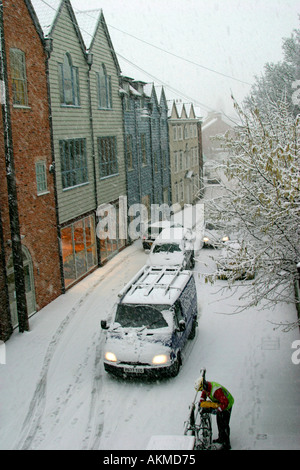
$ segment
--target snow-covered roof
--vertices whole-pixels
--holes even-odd
[[[207,122],[202,125],[202,131],[208,128],[213,124],[219,120],[216,118],[213,119]]]
[[[87,49],[90,49],[91,43],[95,34],[102,10],[100,9],[93,9],[95,10],[80,11],[74,10],[75,15],[82,35],[85,44]]]
[[[141,96],[141,92],[140,94],[133,86],[129,85],[129,87],[130,93],[136,96]]]
[[[41,0],[31,0],[32,5],[35,11],[42,29],[45,36],[48,36],[50,33],[57,14],[63,0],[48,0],[45,2]]]
[[[146,84],[145,85],[143,89],[144,91],[144,94],[150,98],[152,93],[153,87],[153,83],[148,83]]]
[[[122,303],[135,304],[173,305],[179,296],[192,275],[191,271],[184,271],[179,268],[170,266],[145,266],[127,286],[119,293],[119,297],[123,296]]]
[[[168,227],[164,229],[163,229],[159,236],[157,238],[157,242],[161,242],[166,241],[166,242],[183,240],[187,232],[187,229],[183,227]]]
[[[173,109],[175,111],[176,117],[173,115],[174,120],[175,119],[200,119],[201,117],[200,107],[195,107],[193,103],[184,103],[180,100],[181,101],[175,100],[167,100],[168,108],[168,117],[171,118],[173,113]]]

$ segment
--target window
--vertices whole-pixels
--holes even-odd
[[[26,71],[25,56],[24,52],[18,49],[11,48],[10,51],[10,63],[11,71],[13,103],[15,105],[24,106],[28,106],[27,84]]]
[[[186,152],[186,168],[187,170],[190,169],[190,152],[188,149]]]
[[[184,182],[182,181],[180,181],[179,192],[179,197],[180,199],[178,200],[183,201],[184,199]]]
[[[155,151],[153,155],[154,163],[154,169],[157,174],[158,171],[158,161],[157,154]]]
[[[145,134],[141,134],[140,139],[141,143],[141,147],[142,161],[143,165],[147,165],[147,160],[146,145],[146,141]]]
[[[100,72],[97,73],[98,95],[98,102],[99,108],[106,109],[111,109],[112,107],[112,99],[111,80],[111,76],[107,75],[106,68],[104,64],[100,67]]]
[[[184,138],[187,139],[189,138],[188,125],[185,125],[184,128]]]
[[[173,140],[176,141],[177,141],[177,127],[175,124],[173,127]]]
[[[86,139],[70,139],[60,141],[60,151],[61,165],[62,183],[63,189],[69,188],[78,185],[88,182],[87,158],[86,155]]]
[[[125,233],[124,227],[127,221],[125,221],[124,208],[124,200],[122,206],[120,204],[122,196],[120,197],[118,202],[107,205],[103,204],[101,209],[98,205],[97,215],[99,215],[99,220],[97,228],[97,232],[100,242],[100,252],[101,262],[103,262],[110,258],[115,254],[123,247],[125,246]],[[99,231],[99,223],[102,228]],[[99,212],[99,207],[100,209],[100,215]]]
[[[100,177],[103,178],[114,175],[118,174],[117,150],[116,137],[98,137],[98,150],[100,169]]]
[[[179,166],[179,170],[182,171],[183,169],[183,151],[180,151]]]
[[[179,127],[178,125],[178,140],[182,140],[183,138],[183,132],[181,124]]]
[[[175,202],[178,202],[179,201],[178,188],[178,184],[176,181],[174,185],[175,191],[174,190],[175,198]]]
[[[79,93],[79,81],[78,68],[72,65],[72,60],[70,54],[66,53],[64,57],[64,60],[63,64],[59,64],[60,100],[61,104],[69,106],[80,106]]]
[[[48,192],[47,184],[46,167],[46,163],[43,161],[38,161],[40,162],[36,162],[35,166],[36,170],[36,176],[37,190],[37,194],[40,195],[45,193]]]
[[[132,145],[132,135],[128,135],[126,138],[126,148],[127,162],[127,166],[128,170],[132,170],[133,168],[133,162]]]
[[[94,216],[88,216],[66,227],[61,230],[62,251],[64,272],[65,285],[68,286],[81,277],[97,265],[96,240]]]
[[[167,167],[167,154],[165,150],[162,150],[162,160],[163,168],[166,169]]]
[[[177,173],[178,171],[178,153],[176,150],[174,153],[174,172]]]

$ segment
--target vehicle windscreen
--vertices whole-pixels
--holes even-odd
[[[183,251],[178,243],[165,243],[163,244],[156,244],[153,249],[153,253],[161,253],[165,252],[170,253]]]
[[[140,328],[142,327],[154,329],[159,328],[163,328],[169,326],[163,315],[162,311],[167,309],[166,305],[161,306],[157,305],[154,306],[148,305],[122,304],[118,304],[115,321],[123,327],[136,328]]]
[[[222,227],[219,225],[209,222],[207,222],[206,225],[206,229],[209,230],[222,230]]]

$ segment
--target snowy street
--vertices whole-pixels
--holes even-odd
[[[292,343],[300,338],[299,329],[284,333],[270,322],[295,321],[297,312],[293,306],[277,305],[273,311],[253,308],[238,314],[233,313],[247,287],[240,285],[232,296],[222,289],[227,281],[218,281],[214,286],[204,282],[203,274],[214,271],[214,263],[210,258],[217,250],[201,250],[196,260],[195,277],[198,291],[199,325],[195,339],[189,342],[185,352],[183,365],[177,377],[158,381],[123,380],[112,377],[103,370],[102,347],[105,333],[100,327],[100,321],[108,317],[117,299],[118,292],[144,264],[147,256],[143,251],[141,242],[137,241],[30,319],[30,331],[22,334],[16,331],[6,344],[6,364],[0,364],[0,449],[71,449],[134,450],[145,449],[152,435],[182,435],[184,421],[188,415],[188,408],[195,394],[194,383],[202,366],[207,368],[207,379],[219,382],[231,392],[235,399],[231,420],[231,444],[233,450],[284,449],[300,449],[300,365],[292,363]],[[214,418],[214,437],[218,437]]]

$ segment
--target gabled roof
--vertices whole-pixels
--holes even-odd
[[[37,16],[32,4],[30,0],[24,0],[35,27],[38,34],[42,42],[44,41],[44,34]]]
[[[179,119],[179,116],[176,104],[174,100],[172,101],[168,101],[168,110],[169,108],[168,116],[172,119]]]
[[[82,35],[87,50],[89,50],[97,30],[100,19],[102,9],[93,9],[95,10],[80,11],[74,10],[75,15]]]
[[[62,10],[65,5],[68,11],[77,36],[82,50],[85,55],[86,48],[78,25],[70,0],[49,0],[45,1],[39,0],[30,0],[33,6],[43,31],[44,37],[51,36],[52,35]]]
[[[168,106],[168,117],[172,119],[198,119],[196,120],[202,119],[200,112],[199,113],[200,108],[194,107],[193,103],[182,103],[181,101],[177,101],[173,100],[174,101],[167,100]],[[199,112],[197,113],[195,112],[195,108]]]
[[[158,85],[154,85],[158,101],[158,102],[162,109],[169,111],[168,110],[168,105],[164,89],[162,85],[156,86]]]
[[[153,83],[146,83],[143,90],[144,90],[144,94],[148,97],[151,98],[151,97],[153,90]]]
[[[205,119],[203,123],[202,129],[204,130],[208,128],[212,125],[219,121],[220,123],[221,121],[229,127],[233,127],[235,126],[235,122],[234,122],[228,118],[225,114],[220,111],[211,111],[213,112],[209,112]]]
[[[31,0],[32,5],[38,18],[40,24],[43,31],[44,36],[50,36],[54,23],[56,17],[59,11],[62,6],[63,0],[47,0],[47,2],[43,2],[42,0]]]
[[[179,104],[181,105],[181,109],[180,118],[185,119],[188,117],[186,112],[185,105],[183,104]]]
[[[164,89],[165,88],[161,87],[160,102],[161,106],[163,106],[167,109],[168,108],[167,101]]]
[[[93,9],[95,10],[80,11],[76,11],[75,13],[82,36],[87,50],[92,51],[94,43],[99,27],[102,26],[107,39],[110,50],[117,69],[119,74],[121,73],[120,66],[114,49],[106,22],[104,16],[102,9]]]
[[[187,114],[187,116],[191,119],[195,119],[196,117],[194,109],[193,103],[185,103],[185,107]]]

